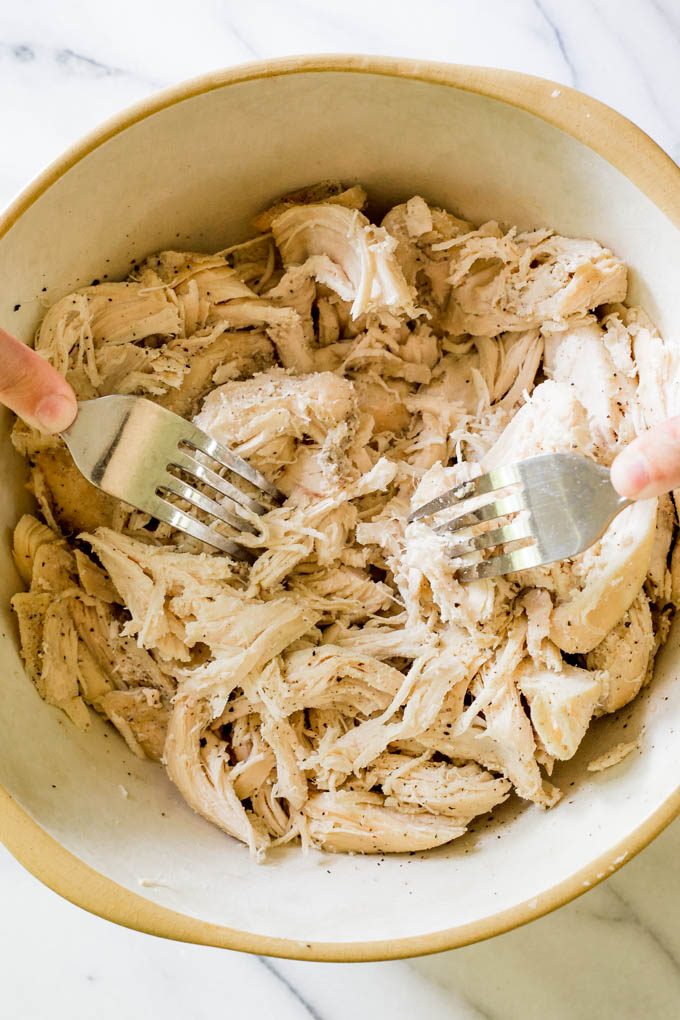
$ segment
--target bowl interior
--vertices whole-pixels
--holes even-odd
[[[624,258],[632,269],[632,299],[645,305],[662,331],[673,337],[680,319],[680,291],[675,280],[680,259],[680,234],[667,217],[619,171],[581,143],[533,115],[504,102],[450,86],[367,72],[311,71],[273,75],[212,88],[130,123],[55,179],[0,238],[0,322],[28,341],[47,302],[95,278],[121,279],[135,259],[167,246],[211,251],[249,235],[249,219],[279,193],[329,176],[366,185],[377,210],[416,193],[478,221],[493,218],[525,228],[549,224],[567,234],[597,237]],[[249,859],[246,849],[192,813],[157,766],[132,757],[114,730],[97,719],[89,733],[80,734],[60,713],[43,703],[22,670],[8,597],[21,586],[10,556],[10,530],[27,503],[23,466],[9,446],[6,418],[2,425],[0,515],[0,663],[0,782],[38,824],[84,862],[136,894],[189,916],[246,932],[304,942],[366,942],[411,937],[473,924],[528,902],[528,913],[541,909],[556,887],[614,848],[624,855],[637,847],[635,833],[677,789],[680,772],[680,684],[675,683],[680,662],[678,621],[658,662],[654,683],[632,706],[593,727],[577,757],[556,772],[566,797],[549,814],[514,800],[453,845],[425,855],[382,857],[338,856],[282,848],[260,866]],[[607,773],[586,773],[589,758],[643,732],[643,750]]]

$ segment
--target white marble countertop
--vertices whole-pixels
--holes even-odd
[[[524,928],[476,946],[408,962],[337,965],[279,961],[166,942],[117,927],[79,910],[39,884],[0,848],[0,982],[0,1015],[17,1020],[101,1020],[150,1018],[203,1020],[216,1015],[335,1020],[415,1017],[419,1020],[591,1020],[670,1020],[680,1015],[680,819],[619,873],[572,904]],[[76,0],[25,0],[0,7],[0,130],[4,141],[0,158],[0,205],[4,205],[41,167],[105,117],[161,87],[209,70],[253,59],[302,52],[367,52],[500,66],[546,76],[589,92],[631,117],[680,161],[680,0],[451,0],[420,0],[415,6],[399,0],[289,0],[192,0],[118,0],[114,6]]]

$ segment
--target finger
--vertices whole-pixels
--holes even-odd
[[[675,417],[642,434],[618,455],[611,468],[611,480],[614,487],[621,495],[630,498],[647,498],[662,494],[680,486],[680,417]]]
[[[60,432],[71,424],[77,412],[76,398],[70,385],[44,358],[0,328],[0,403],[4,404],[30,425],[48,433]]]

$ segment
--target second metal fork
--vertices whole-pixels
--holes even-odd
[[[453,509],[454,516],[432,527],[437,534],[456,536],[448,551],[453,558],[464,558],[473,553],[480,553],[475,561],[463,561],[457,573],[458,580],[468,581],[505,574],[572,557],[587,548],[600,538],[614,517],[632,503],[617,492],[611,484],[609,469],[576,454],[558,453],[541,455],[498,468],[455,487],[415,510],[408,518],[408,523]],[[520,542],[520,547],[483,559],[485,550]],[[472,532],[475,526],[502,518],[512,518],[508,523],[482,531]],[[470,502],[488,494],[490,500],[469,510]]]

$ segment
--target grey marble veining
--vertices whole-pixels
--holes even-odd
[[[552,915],[486,943],[418,960],[358,965],[331,965],[272,960],[170,943],[116,927],[79,910],[41,886],[0,849],[2,1015],[17,1020],[102,1020],[148,1018],[207,1020],[219,1015],[275,1018],[279,1020],[373,1020],[409,1018],[445,1020],[671,1020],[680,1016],[680,821],[610,880]],[[0,4],[0,121],[3,143],[0,153],[0,201],[3,205],[39,170],[79,136],[122,107],[178,80],[226,65],[270,56],[309,52],[367,52],[494,65],[542,75],[587,91],[633,118],[673,156],[680,160],[680,3],[676,0],[569,0],[421,0],[416,6],[400,2],[278,0],[165,2],[120,0],[113,7],[72,0],[26,0],[21,4]]]

